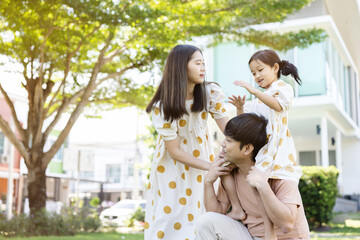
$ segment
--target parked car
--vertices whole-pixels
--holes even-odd
[[[111,207],[107,209],[106,209],[100,213],[100,219],[102,223],[104,226],[109,225],[125,226],[126,224],[126,220],[130,219],[134,212],[140,207],[145,210],[146,202],[146,200],[136,200],[126,199],[118,202]]]

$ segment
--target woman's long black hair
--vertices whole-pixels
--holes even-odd
[[[297,68],[291,63],[285,60],[280,60],[279,56],[278,55],[275,51],[268,49],[265,50],[261,50],[254,53],[248,62],[249,66],[251,62],[255,60],[259,60],[264,63],[272,67],[277,63],[279,64],[279,70],[276,77],[280,78],[280,74],[287,76],[287,75],[291,74],[292,76],[300,86],[302,82],[298,74]]]
[[[177,45],[172,49],[167,58],[161,82],[154,96],[146,108],[146,112],[150,113],[153,108],[155,103],[159,102],[164,115],[165,120],[172,121],[181,118],[184,114],[188,114],[185,104],[186,103],[188,79],[187,70],[187,66],[193,54],[197,51],[201,53],[201,50],[194,46],[190,45]],[[206,100],[205,81],[201,84],[196,84],[194,90],[194,102],[191,111],[194,112],[198,112],[206,110]]]

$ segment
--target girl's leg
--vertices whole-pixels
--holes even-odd
[[[252,188],[254,193],[256,197],[257,202],[260,208],[262,217],[264,221],[265,235],[265,239],[263,240],[277,240],[276,233],[275,235],[274,227],[272,222],[268,216],[266,212],[258,191],[254,188]]]
[[[235,181],[233,177],[234,176],[230,174],[221,177],[222,183],[231,203],[232,208],[230,213],[225,214],[228,216],[236,220],[243,220],[246,218],[246,214],[242,208],[236,192]]]

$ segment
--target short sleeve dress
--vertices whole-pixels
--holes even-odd
[[[293,90],[290,85],[281,80],[278,80],[273,82],[269,88],[264,91],[265,94],[275,97],[283,109],[280,113],[270,108],[258,99],[256,99],[245,107],[245,112],[252,112],[263,115],[264,117],[268,119],[267,131],[268,143],[261,149],[256,157],[256,166],[264,171],[270,167],[273,168],[269,178],[278,179],[293,180],[298,182],[302,174],[302,169],[296,164],[296,151],[293,139],[288,127],[288,112],[292,103],[293,95]]]
[[[169,141],[178,138],[179,140],[181,149],[197,158],[208,161],[213,161],[215,157],[212,148],[208,131],[207,124],[208,112],[215,119],[219,119],[227,116],[224,106],[225,96],[218,85],[214,83],[206,83],[207,101],[207,107],[208,111],[196,112],[191,112],[191,107],[193,100],[186,100],[186,109],[189,114],[171,122],[164,120],[163,114],[157,103],[151,113],[153,125],[158,133],[158,137],[152,163],[149,182],[147,188],[147,202],[145,216],[145,240],[154,240],[158,239],[169,240],[191,240],[195,239],[195,220],[205,212],[203,201],[204,194],[203,189],[203,181],[206,171],[190,167],[172,159],[165,147],[164,141]]]

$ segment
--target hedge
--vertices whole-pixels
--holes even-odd
[[[338,194],[337,179],[339,172],[336,167],[332,166],[326,168],[318,166],[302,166],[303,174],[299,182],[299,188],[302,198],[304,206],[305,212],[309,225],[310,229],[314,229],[323,225],[329,223],[332,217],[332,210],[335,204],[336,198]]]

